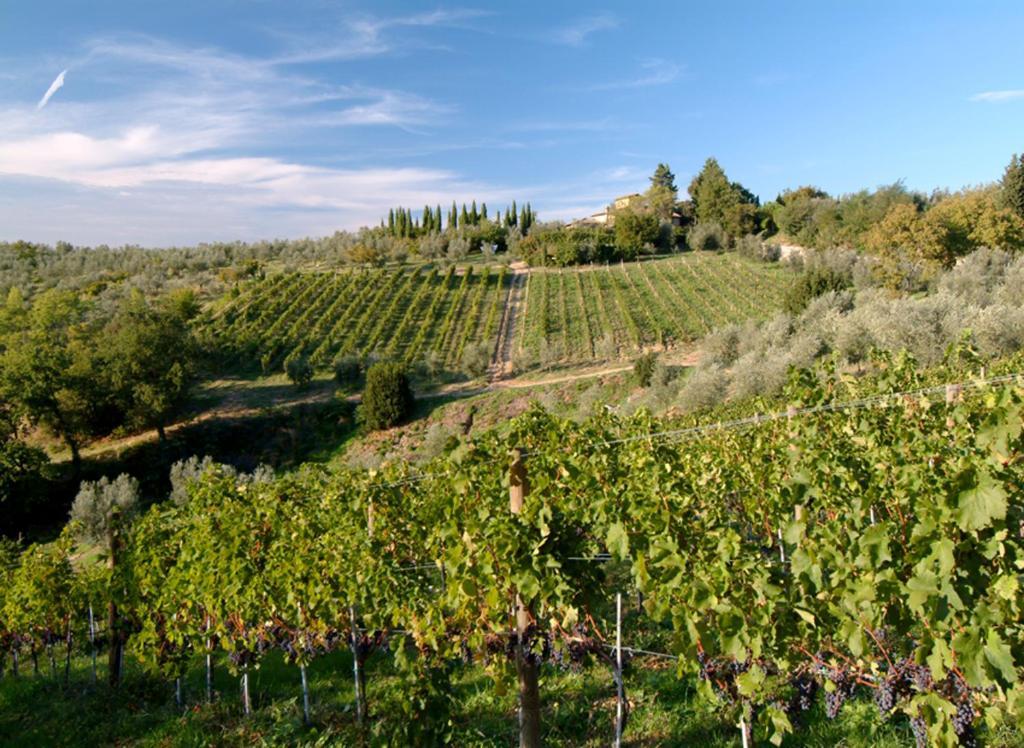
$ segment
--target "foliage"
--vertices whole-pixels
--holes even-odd
[[[26,498],[25,494],[35,491],[35,484],[41,479],[43,470],[49,461],[44,451],[25,443],[20,437],[17,420],[9,406],[0,405],[0,504],[8,508],[13,501]]]
[[[736,237],[755,231],[757,201],[755,197],[739,184],[730,182],[718,162],[713,158],[709,158],[701,170],[690,183],[688,192],[694,206],[697,223],[715,223],[721,226],[729,236]]]
[[[413,408],[413,396],[407,376],[403,367],[399,364],[391,362],[378,362],[369,367],[366,374],[366,384],[363,394],[363,398],[357,414],[362,424],[371,431],[392,427],[405,419]]]
[[[649,352],[637,358],[634,363],[633,374],[639,386],[643,387],[647,387],[651,385],[652,381],[658,361],[657,353]]]
[[[657,216],[628,209],[624,209],[616,212],[614,226],[615,244],[623,259],[634,259],[641,252],[653,250],[660,237],[659,222]]]
[[[1003,175],[1000,186],[1002,192],[1001,197],[1003,206],[1014,212],[1019,218],[1024,219],[1024,158],[1014,153]]]
[[[285,372],[291,382],[298,387],[302,388],[309,384],[313,377],[314,371],[312,366],[307,356],[298,352],[294,352],[286,358],[284,364]]]
[[[687,243],[692,250],[703,251],[715,251],[727,249],[729,245],[729,239],[722,227],[717,223],[710,222],[708,223],[698,223],[689,230],[687,237]]]
[[[103,329],[103,362],[105,378],[130,427],[155,426],[162,440],[165,427],[179,413],[190,396],[195,375],[197,353],[189,323],[195,312],[194,302],[186,295],[179,295],[156,305],[150,304],[139,294],[132,294]]]
[[[49,291],[37,297],[27,314],[24,326],[6,336],[0,351],[0,394],[15,407],[15,411],[50,429],[66,442],[77,466],[81,444],[100,429],[101,412],[110,399],[101,391],[95,348],[89,336],[83,303],[71,292]]]
[[[338,385],[343,387],[353,385],[359,383],[362,378],[362,365],[360,361],[356,356],[350,355],[339,355],[334,361],[332,366],[335,380]]]
[[[72,506],[70,517],[81,537],[90,543],[105,544],[118,524],[130,520],[137,511],[140,497],[138,480],[126,474],[121,474],[111,482],[105,476],[94,482],[83,482]]]
[[[792,315],[796,315],[803,311],[810,303],[814,299],[830,291],[841,291],[851,286],[851,278],[828,267],[812,267],[804,271],[790,287],[787,292],[783,304],[783,309]]]

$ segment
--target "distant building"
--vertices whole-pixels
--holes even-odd
[[[614,227],[615,212],[632,208],[642,209],[645,207],[643,195],[638,192],[617,197],[603,210],[585,217],[571,221],[567,224],[568,228],[596,226]],[[683,222],[682,214],[678,210],[674,210],[671,219],[672,225],[681,226]]]
[[[612,227],[614,223],[614,211],[626,209],[642,202],[643,196],[637,192],[615,198],[605,209],[589,216],[572,221],[567,224],[569,228],[592,226],[603,226]]]

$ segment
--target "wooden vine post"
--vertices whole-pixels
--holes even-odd
[[[112,588],[108,611],[108,679],[111,687],[117,687],[120,682],[123,664],[123,654],[119,629],[118,612]],[[112,512],[108,529],[109,556],[108,565],[111,572],[111,584],[116,585],[117,566],[121,540],[119,529],[120,512],[115,508]]]
[[[541,747],[539,676],[539,665],[528,660],[523,645],[523,637],[532,620],[531,613],[517,593],[515,599],[515,612],[518,641],[516,652],[516,664],[519,683],[519,702],[520,748],[537,748]],[[521,449],[513,449],[512,454],[512,461],[509,486],[510,510],[513,515],[520,514],[529,490],[527,473]]]

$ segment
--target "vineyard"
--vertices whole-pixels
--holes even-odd
[[[695,341],[716,327],[748,319],[765,319],[780,308],[786,280],[785,269],[753,262],[733,254],[690,254],[679,258],[593,267],[582,270],[567,269],[531,272],[525,295],[525,317],[519,326],[516,346],[517,358],[529,362],[581,362],[630,355],[643,348],[669,346]]]
[[[467,351],[478,345],[486,346],[488,355],[493,349],[508,284],[505,267],[483,266],[443,269],[427,267],[399,270],[370,269],[333,273],[296,272],[275,275],[254,283],[209,316],[205,328],[221,352],[245,363],[258,361],[265,371],[278,370],[288,356],[305,355],[317,368],[327,368],[338,355],[365,357],[372,354],[410,364],[430,360],[439,368],[459,370]]]
[[[460,268],[373,269],[333,273],[287,273],[256,281],[207,316],[206,329],[218,349],[237,362],[260,363],[265,371],[277,371],[289,356],[307,355],[316,368],[327,368],[337,355],[378,356],[399,360],[408,365],[429,361],[434,369],[464,371],[467,352],[494,353],[512,276],[504,266],[483,265]],[[675,345],[696,340],[715,327],[732,322],[768,317],[780,307],[787,277],[787,270],[746,260],[734,254],[705,254],[658,261],[555,271],[533,269],[527,277],[509,351],[518,369],[558,363],[578,363],[627,357],[646,347]]]
[[[597,664],[613,674],[606,743],[630,739],[629,658],[651,654],[675,660],[679,673],[736,725],[736,744],[789,741],[821,699],[830,719],[855,702],[873,704],[880,718],[910,729],[919,745],[975,745],[976,733],[1020,718],[1022,638],[1019,574],[1024,564],[1024,391],[1017,359],[981,378],[959,364],[923,375],[910,359],[877,359],[875,376],[859,382],[827,372],[794,374],[781,409],[761,413],[753,401],[742,417],[714,422],[665,423],[642,413],[629,419],[606,413],[582,423],[561,421],[538,409],[415,470],[406,464],[334,474],[313,467],[277,480],[244,482],[214,468],[190,485],[186,500],[155,505],[135,521],[110,515],[111,569],[72,567],[74,525],[54,544],[27,548],[0,584],[0,642],[14,667],[55,652],[91,641],[93,611],[108,611],[109,678],[115,683],[123,648],[171,683],[198,661],[223,662],[240,681],[240,711],[250,711],[249,680],[265,657],[278,652],[294,666],[308,720],[308,666],[336,649],[352,651],[355,705],[348,718],[354,730],[385,730],[395,744],[441,744],[453,739],[454,678],[475,667],[502,692],[517,683],[521,745],[540,745],[546,711],[543,673]],[[405,691],[401,715],[371,715],[365,665],[370,658],[389,658]],[[644,611],[623,624],[623,601]]]

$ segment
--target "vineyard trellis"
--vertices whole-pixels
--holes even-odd
[[[785,392],[792,408],[712,423],[673,428],[643,413],[626,420],[608,412],[578,425],[532,409],[501,434],[484,435],[411,473],[406,465],[334,475],[313,467],[270,483],[242,483],[215,468],[190,486],[188,505],[157,504],[124,533],[124,551],[115,568],[83,577],[70,566],[72,527],[57,544],[27,548],[4,581],[0,639],[8,653],[28,652],[34,661],[83,624],[88,606],[116,602],[129,649],[168,678],[178,678],[190,657],[224,651],[244,687],[259,658],[275,647],[300,668],[334,647],[352,648],[356,674],[370,652],[388,646],[410,689],[430,689],[430,709],[404,728],[445,733],[445,685],[453,659],[483,662],[495,679],[519,679],[525,714],[533,709],[532,675],[541,664],[596,658],[616,668],[621,651],[601,636],[614,625],[595,602],[609,595],[602,568],[610,562],[626,568],[649,616],[673,631],[671,656],[758,739],[779,738],[796,728],[815,692],[824,693],[830,715],[858,692],[870,693],[883,714],[903,714],[923,742],[967,743],[979,718],[993,724],[1020,705],[1021,612],[1016,586],[1024,550],[1019,528],[1024,520],[1024,381],[1018,373],[938,384],[923,381],[911,361],[887,358],[870,384],[798,373]],[[529,746],[537,733],[526,714],[521,734]],[[514,448],[509,477],[493,469]]]

